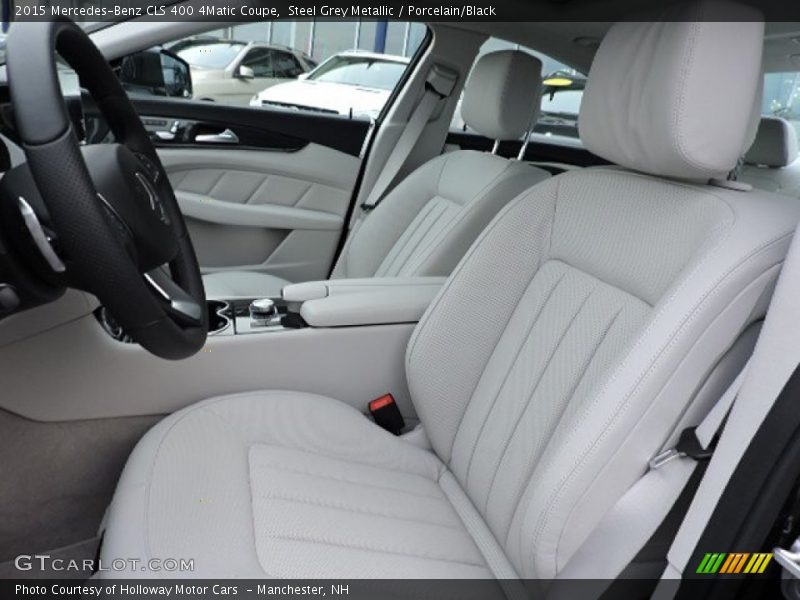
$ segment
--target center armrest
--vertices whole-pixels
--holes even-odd
[[[394,278],[375,278],[341,279],[300,283],[284,286],[283,297],[292,311],[299,313],[310,327],[329,327],[417,322],[420,318],[445,281],[446,277],[428,277]]]

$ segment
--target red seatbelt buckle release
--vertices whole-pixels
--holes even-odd
[[[405,426],[403,417],[392,395],[386,394],[369,402],[368,407],[370,413],[375,421],[379,426],[396,435],[400,434]]]

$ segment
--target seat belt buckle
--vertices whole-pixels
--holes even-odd
[[[682,431],[678,441],[674,447],[661,452],[650,460],[649,467],[654,470],[662,467],[666,464],[678,458],[690,458],[698,462],[703,462],[709,460],[713,454],[715,444],[713,443],[707,448],[703,448],[696,434],[696,427],[690,427]]]
[[[405,421],[392,395],[390,394],[385,394],[368,403],[368,409],[376,424],[395,435],[399,435],[405,427]]]

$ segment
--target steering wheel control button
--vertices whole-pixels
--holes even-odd
[[[46,234],[35,212],[29,203],[20,195],[18,198],[19,207],[26,227],[39,251],[44,259],[53,271],[57,273],[63,273],[66,269],[64,264],[51,245],[52,237]]]
[[[160,173],[157,167],[150,158],[140,152],[134,152],[134,154],[139,161],[151,180],[157,183],[160,177]]]

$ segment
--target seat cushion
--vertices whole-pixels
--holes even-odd
[[[478,545],[490,553],[496,552],[479,531],[469,531],[463,522],[476,522],[449,472],[435,455],[385,432],[352,407],[326,397],[294,392],[258,392],[210,399],[165,418],[140,441],[124,471],[109,513],[102,555],[110,562],[114,557],[195,558],[193,573],[116,572],[114,576],[352,578],[485,578],[493,575]]]
[[[227,271],[207,274],[202,276],[207,298],[216,299],[255,298],[266,297],[279,298],[283,287],[291,282],[287,280],[266,273],[247,271]]]

